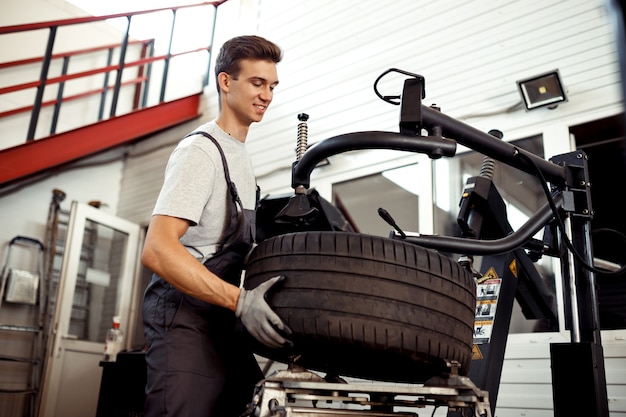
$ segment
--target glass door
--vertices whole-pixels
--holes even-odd
[[[94,416],[96,412],[102,371],[100,365],[103,355],[106,331],[110,328],[113,316],[120,316],[122,329],[127,333],[125,344],[130,338],[128,334],[133,321],[131,308],[134,278],[137,270],[140,230],[138,225],[109,214],[89,205],[73,202],[71,207],[57,294],[48,345],[39,416]]]

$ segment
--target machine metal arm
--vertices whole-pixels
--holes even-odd
[[[536,170],[526,160],[531,160],[547,180],[555,184],[560,185],[569,181],[566,169],[562,166],[546,160],[532,153],[496,138],[491,135],[450,117],[433,108],[422,106],[422,115],[424,127],[429,130],[440,128],[443,136],[453,139],[459,143],[477,152],[533,175],[537,174]],[[520,154],[524,154],[525,158],[520,158]]]
[[[388,149],[422,153],[428,154],[432,158],[438,158],[442,156],[454,156],[457,142],[467,147],[532,175],[537,175],[535,165],[547,180],[556,185],[568,184],[573,180],[567,176],[568,170],[563,166],[544,159],[532,153],[503,141],[448,116],[435,109],[421,105],[423,125],[427,130],[441,133],[443,135],[427,136],[410,136],[392,132],[378,131],[368,131],[343,134],[323,140],[310,147],[294,165],[292,175],[292,186],[295,190],[299,185],[309,189],[311,173],[317,164],[326,158],[347,151],[367,149]],[[527,161],[532,161],[533,166]]]
[[[384,149],[405,151],[423,153],[434,159],[444,156],[454,156],[456,151],[456,141],[440,137],[421,137],[409,136],[391,132],[379,131],[364,131],[344,134],[329,138],[315,144],[305,152],[300,160],[294,163],[292,177],[292,186],[295,190],[299,185],[309,189],[310,181],[310,174],[318,163],[331,156],[340,153],[354,150],[373,149]]]
[[[420,246],[452,253],[461,253],[469,255],[485,255],[506,253],[526,245],[536,233],[540,231],[544,226],[550,222],[554,215],[549,204],[545,204],[525,223],[513,233],[505,237],[491,240],[478,240],[465,238],[445,236],[425,235],[414,236],[408,235],[404,238],[395,232],[392,238],[406,241]],[[554,202],[557,207],[561,206],[564,198],[560,194],[554,198]]]

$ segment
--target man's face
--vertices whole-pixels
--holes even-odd
[[[229,75],[225,105],[228,109],[241,124],[248,125],[252,123],[261,121],[273,97],[273,91],[278,83],[278,77],[275,63],[271,61],[245,59],[240,61],[240,73],[236,80]]]

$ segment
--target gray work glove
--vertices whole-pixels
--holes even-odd
[[[250,290],[242,289],[239,297],[235,314],[241,321],[249,333],[259,341],[269,347],[274,348],[278,348],[292,345],[292,343],[281,335],[279,331],[286,335],[291,334],[291,330],[270,307],[265,298],[266,294],[270,289],[274,285],[285,278],[284,276],[276,276],[261,284],[255,288]]]

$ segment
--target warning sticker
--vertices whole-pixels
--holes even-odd
[[[474,344],[481,344],[488,343],[491,336],[496,312],[497,302],[501,286],[502,280],[498,278],[492,267],[488,272],[492,271],[489,275],[485,274],[483,278],[488,277],[484,279],[477,286],[477,299],[475,315],[474,332]]]
[[[490,280],[478,285],[477,286],[477,301],[484,300],[497,300],[499,293],[501,285],[501,279],[496,279],[494,280]]]
[[[518,275],[517,264],[515,257],[509,265],[509,268],[515,278],[518,278]]]
[[[499,279],[499,277],[497,273],[493,267],[490,267],[477,281],[478,284],[482,284],[484,282],[488,280]]]
[[[472,360],[479,360],[483,359],[483,355],[478,345],[474,344],[472,348]]]
[[[485,320],[483,321],[475,321],[474,326],[474,335],[473,342],[476,344],[483,344],[488,343],[492,333],[493,325],[493,320]]]

